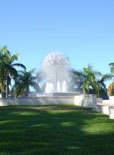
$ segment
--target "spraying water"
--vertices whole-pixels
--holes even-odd
[[[46,82],[45,93],[60,92],[67,92],[67,83],[69,76],[69,72],[70,66],[68,58],[67,58],[61,53],[57,52],[53,52],[49,54],[45,57],[45,58],[42,65],[43,72],[44,72],[48,80],[47,84]]]

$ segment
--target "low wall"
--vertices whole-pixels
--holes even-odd
[[[45,97],[47,96],[45,96],[33,98],[21,98],[5,99],[0,99],[0,106],[15,105],[45,105],[60,104],[73,104],[85,107],[88,107],[95,108],[97,103],[97,99],[95,95],[79,95],[75,96],[52,96],[54,97],[50,96]]]
[[[102,104],[97,104],[96,109],[97,112],[100,112],[104,114],[109,115],[110,120],[111,119],[114,119],[114,104],[109,103],[111,104],[107,103],[109,104],[105,103],[100,103]]]
[[[45,105],[60,104],[74,104],[74,97],[39,97],[35,98],[21,98],[5,99],[0,99],[0,106],[15,105]]]
[[[110,103],[114,103],[114,96],[109,96],[109,99]]]
[[[114,119],[114,106],[110,106],[109,113],[109,117],[110,119]]]
[[[96,110],[98,112],[100,112],[104,114],[109,115],[109,106],[105,105],[97,105]]]
[[[103,99],[101,98],[97,98],[97,103],[103,103]]]
[[[85,107],[96,108],[97,103],[97,99],[96,95],[91,95],[85,94],[87,95],[83,94],[82,95],[78,95],[74,97],[74,104],[80,106]]]

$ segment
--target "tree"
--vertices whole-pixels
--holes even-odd
[[[81,87],[83,79],[84,81],[84,76],[82,72],[80,71],[76,71],[78,70],[71,69],[69,73],[69,78],[70,76],[69,83],[70,84],[68,84],[70,88],[69,87],[70,90],[79,92],[82,91]]]
[[[92,66],[87,65],[89,66],[88,67],[83,69],[83,73],[82,71],[84,77],[82,83],[82,88],[84,93],[96,93],[99,97],[99,92],[98,85],[97,80],[98,82],[98,77],[102,75],[100,74],[102,73],[95,71],[94,72]]]
[[[78,83],[78,86],[79,90],[83,92],[84,93],[91,94],[89,93],[94,93],[98,95],[99,97],[99,90],[98,81],[98,77],[102,75],[100,74],[102,73],[95,71],[94,72],[92,66],[88,65],[89,66],[85,68],[84,67],[82,72],[74,71],[73,73],[78,80],[77,79]]]
[[[37,82],[36,81],[37,77],[32,75],[33,74],[35,70],[33,69],[29,71],[20,71],[17,78],[13,89],[14,89],[14,90],[16,97],[21,96],[28,96],[29,90],[30,92],[30,87],[32,87],[38,91],[40,90],[40,89]]]
[[[19,63],[14,63],[17,59],[18,61],[18,54],[11,55],[11,54],[7,48],[6,46],[0,49],[0,80],[1,88],[0,86],[1,92],[2,92],[7,95],[5,96],[8,97],[9,91],[9,86],[11,83],[11,79],[16,79],[17,73],[17,69],[14,67],[20,67],[24,69],[26,69],[26,68],[23,64]]]
[[[114,95],[114,62],[110,62],[112,63],[109,63],[111,74],[112,74],[113,82],[109,85],[108,90],[108,95],[110,96]]]
[[[109,96],[113,96],[114,94],[114,82],[113,82],[109,85],[108,90],[108,94]]]
[[[113,62],[109,63],[109,64],[111,72],[112,73],[114,73],[114,62]]]
[[[105,83],[106,81],[111,79],[112,77],[112,75],[110,74],[105,74],[100,77],[102,78],[97,81],[99,88],[99,95],[100,97],[104,97],[107,98],[107,89]]]

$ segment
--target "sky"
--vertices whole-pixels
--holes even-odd
[[[12,54],[19,53],[19,61],[27,66],[28,70],[35,68],[38,70],[40,70],[42,62],[45,57],[48,53],[57,51],[62,52],[65,56],[69,58],[71,67],[77,70],[80,70],[88,66],[88,64],[93,66],[95,70],[102,72],[104,74],[110,72],[110,67],[107,65],[111,62],[114,62],[114,0],[0,0],[0,47],[7,45],[9,50]]]

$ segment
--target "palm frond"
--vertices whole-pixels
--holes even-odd
[[[7,69],[8,72],[12,75],[17,76],[17,70],[16,69],[11,67],[11,66],[7,64],[3,64],[3,67]]]
[[[37,80],[38,82],[42,82],[42,81],[46,80],[47,77],[46,76],[44,72],[40,71],[37,73]]]
[[[20,54],[16,53],[18,54],[13,54],[15,55],[11,56],[11,63],[15,61],[16,60],[18,60],[18,55]]]
[[[109,67],[110,66],[114,67],[114,62],[110,62],[112,63],[109,63]]]
[[[26,66],[20,63],[15,63],[11,65],[14,67],[20,67],[24,69],[25,70],[26,70]]]
[[[103,82],[109,80],[110,80],[114,77],[113,76],[112,74],[105,74],[103,75],[102,76],[101,81]]]

